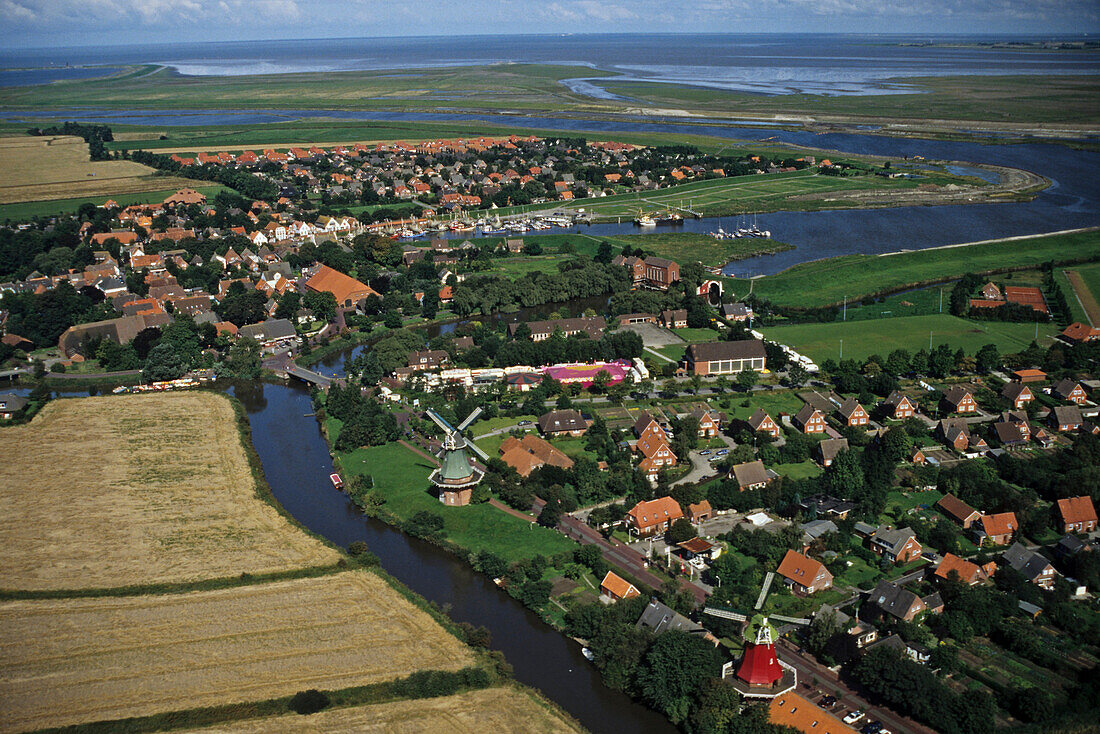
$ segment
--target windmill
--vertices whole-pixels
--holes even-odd
[[[718,617],[747,623],[743,633],[745,645],[743,654],[737,664],[736,675],[729,681],[743,697],[769,699],[792,689],[797,685],[797,673],[794,668],[778,659],[775,649],[779,634],[769,621],[769,617],[793,624],[806,625],[811,621],[807,619],[760,613],[775,576],[774,572],[768,572],[754,607],[755,613],[746,613],[725,607],[707,606],[703,613]],[[733,662],[723,667],[723,678],[729,677],[733,672]]]
[[[480,482],[484,474],[472,464],[466,451],[470,451],[483,461],[489,461],[488,455],[462,435],[463,431],[476,420],[483,410],[478,406],[456,429],[430,408],[425,411],[429,418],[435,422],[444,432],[441,448],[437,455],[441,462],[440,466],[430,475],[429,480],[439,491],[439,498],[442,503],[456,506],[465,505],[470,502],[473,487]]]

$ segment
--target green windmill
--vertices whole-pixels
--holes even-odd
[[[437,455],[441,462],[440,466],[430,475],[429,480],[438,490],[440,501],[447,505],[459,506],[469,504],[473,488],[483,479],[484,473],[473,465],[467,452],[471,452],[486,463],[489,459],[488,455],[461,433],[478,418],[483,410],[478,406],[456,429],[431,409],[425,411],[429,418],[435,422],[444,432],[441,448]]]

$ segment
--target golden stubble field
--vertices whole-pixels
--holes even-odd
[[[450,734],[578,734],[584,730],[565,720],[537,702],[526,692],[512,688],[500,687],[444,697],[329,710],[308,716],[290,715],[280,717],[245,721],[193,731],[186,734],[288,734],[300,732],[304,734],[419,734],[423,732],[434,732]]]
[[[222,590],[140,597],[10,601],[0,605],[0,731],[26,730],[154,714],[160,712],[286,696],[307,688],[338,689],[398,678],[421,669],[456,670],[474,663],[473,653],[425,613],[407,602],[378,576],[368,571],[351,571],[322,577],[276,582]],[[501,712],[477,710],[467,715],[490,718]],[[265,719],[256,731],[270,730]]]
[[[24,136],[20,137],[0,137],[0,204],[54,199],[99,196],[113,196],[195,186],[203,183],[175,176],[153,176],[155,170],[132,161],[90,161],[87,144],[82,138],[70,136]]]
[[[338,552],[300,530],[255,495],[255,482],[237,430],[235,410],[225,396],[207,392],[195,392],[66,399],[51,402],[30,424],[4,429],[2,437],[6,466],[0,477],[0,565],[4,570],[2,588],[17,590],[62,590],[201,580],[333,564],[341,557]]]

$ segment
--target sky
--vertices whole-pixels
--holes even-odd
[[[124,45],[163,42],[218,41],[354,37],[553,33],[671,32],[787,33],[792,32],[932,34],[1100,34],[1100,3],[1095,0],[0,0],[0,23],[5,29],[3,47]]]

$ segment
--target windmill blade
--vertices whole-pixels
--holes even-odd
[[[447,433],[453,433],[454,429],[441,417],[433,410],[429,408],[425,410],[425,414]]]
[[[482,409],[479,405],[475,410],[468,415],[466,419],[461,422],[459,426],[455,429],[457,432],[461,432],[475,421],[479,417],[482,412]]]
[[[775,577],[775,572],[767,572],[763,586],[757,600],[754,608],[757,610],[761,609],[768,594],[771,585]]]
[[[466,439],[466,446],[477,456],[484,462],[488,462],[491,458],[487,454],[468,439]]]

